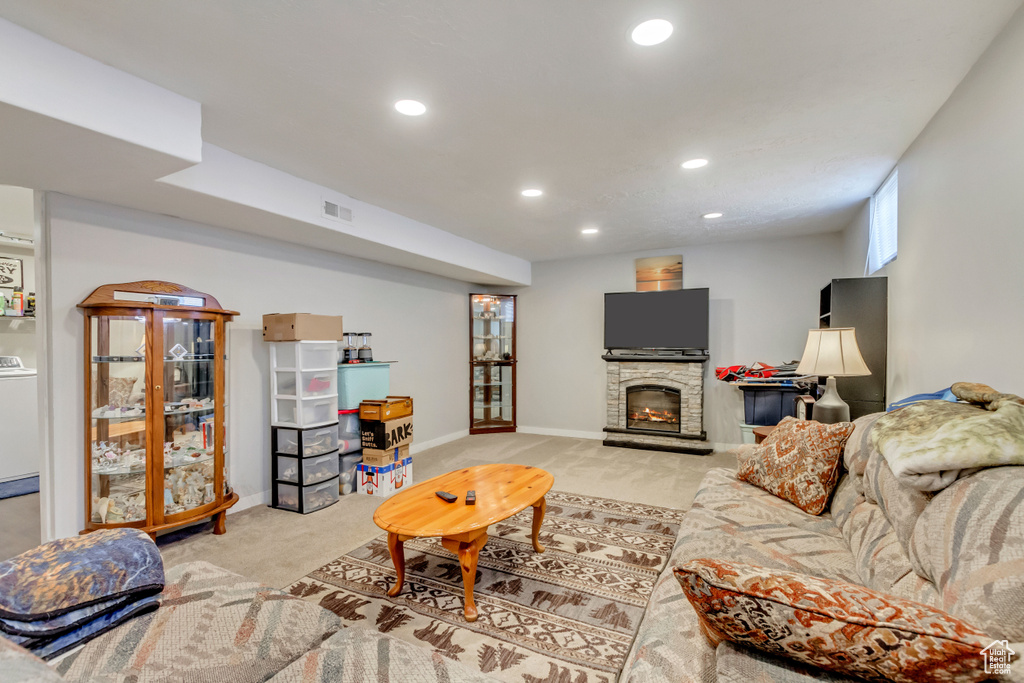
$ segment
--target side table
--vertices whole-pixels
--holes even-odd
[[[753,432],[755,440],[755,444],[761,444],[775,428],[775,426],[758,426],[753,428],[752,432]]]

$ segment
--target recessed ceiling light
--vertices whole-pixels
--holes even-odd
[[[663,42],[669,38],[673,31],[673,27],[671,23],[663,19],[653,19],[643,22],[634,28],[631,35],[633,41],[639,45],[644,46],[652,46]]]
[[[590,228],[585,228],[581,230],[581,234],[587,235],[594,234],[595,234],[599,232],[598,228],[592,227],[588,227]]]
[[[713,212],[702,215],[704,219],[715,219],[720,218],[724,215],[719,212]]]
[[[682,168],[687,169],[694,169],[701,168],[705,166],[709,163],[707,159],[697,158],[686,161],[681,164]]]
[[[396,110],[400,113],[410,116],[418,116],[424,114],[426,111],[426,106],[421,102],[414,100],[399,100],[394,105]]]
[[[533,188],[522,190],[521,195],[525,197],[538,197],[543,195],[543,191],[539,189]]]

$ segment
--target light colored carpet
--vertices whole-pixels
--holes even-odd
[[[4,561],[35,547],[40,544],[40,494],[34,493],[0,500],[0,561]]]
[[[374,629],[415,645],[440,650],[443,655],[503,681],[612,681],[618,677],[657,580],[668,559],[684,514],[682,510],[551,490],[546,496],[547,510],[539,537],[546,550],[537,554],[531,544],[533,511],[529,508],[490,527],[487,544],[481,549],[473,593],[480,617],[471,624],[464,619],[464,587],[459,560],[435,538],[418,538],[405,542],[406,574],[401,593],[391,598],[386,593],[396,580],[385,534],[322,567],[285,590],[337,613],[346,625]]]
[[[727,452],[704,456],[604,447],[600,441],[515,433],[470,436],[413,456],[414,483],[458,468],[487,463],[511,463],[538,466],[552,473],[558,490],[674,508],[688,508],[706,471],[713,467],[735,468],[735,455]],[[227,534],[214,537],[207,525],[161,536],[158,542],[167,566],[195,560],[205,560],[250,578],[281,589],[350,550],[372,540],[382,532],[371,519],[380,500],[367,496],[356,494],[342,497],[339,503],[307,516],[261,506],[227,516]]]

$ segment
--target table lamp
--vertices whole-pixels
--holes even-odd
[[[848,404],[841,399],[836,388],[836,377],[863,376],[871,374],[856,343],[855,328],[832,328],[809,330],[806,346],[796,372],[801,375],[827,376],[825,393],[814,405],[812,416],[818,422],[829,424],[850,421],[850,410]]]

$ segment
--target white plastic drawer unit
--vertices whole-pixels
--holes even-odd
[[[304,486],[315,484],[339,476],[339,455],[335,452],[318,457],[301,459],[296,457],[281,455],[276,455],[277,463],[277,481],[293,483],[300,483]]]
[[[337,394],[337,371],[333,368],[318,370],[312,370],[274,369],[272,377],[272,391],[275,396],[303,398],[322,396],[332,396]]]
[[[306,514],[326,507],[338,501],[339,497],[339,480],[337,476],[322,483],[311,486],[302,486],[279,482],[275,483],[275,489],[276,507]]]
[[[326,427],[303,430],[284,428],[275,429],[276,441],[275,452],[281,454],[300,455],[305,458],[324,454],[338,449],[338,432],[334,424]]]
[[[360,421],[358,408],[350,410],[341,410],[338,417],[339,421],[338,431],[340,439],[351,439],[358,440],[360,431]]]
[[[338,419],[337,406],[337,395],[325,397],[296,398],[275,396],[272,405],[272,425],[281,426],[305,428],[336,423]]]
[[[274,342],[270,344],[271,360],[271,369],[316,370],[336,370],[338,363],[338,343],[334,341],[298,341],[294,342]]]

